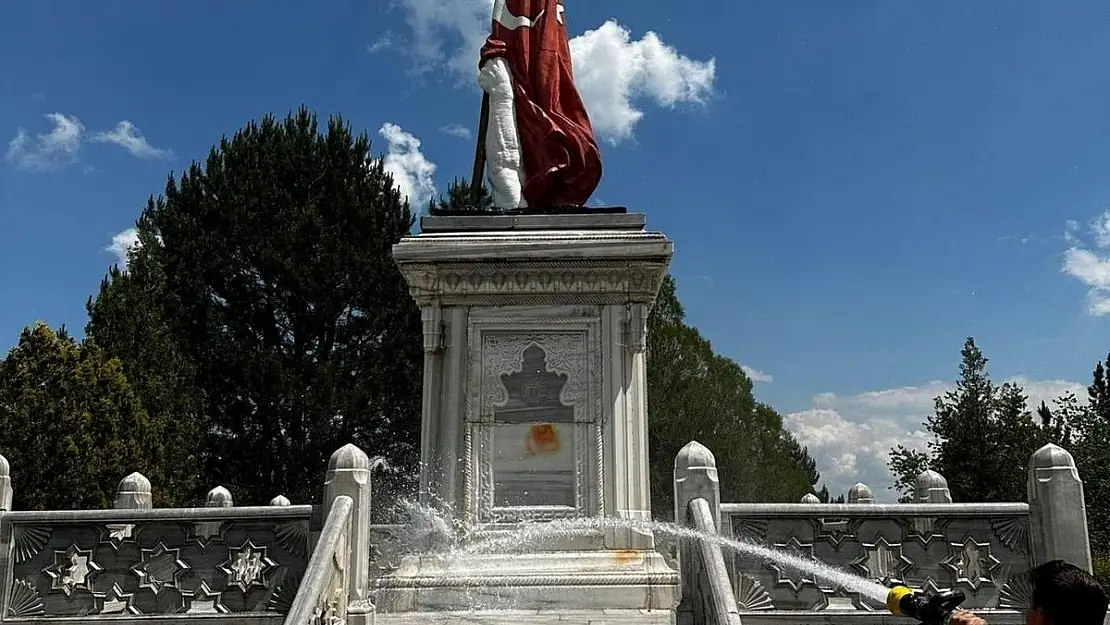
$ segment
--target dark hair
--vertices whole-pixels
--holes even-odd
[[[1053,625],[1103,625],[1108,605],[1106,592],[1093,576],[1075,565],[1059,560],[1054,560],[1038,566],[1030,571],[1029,578],[1032,587],[1031,607],[1043,610],[1048,621]]]

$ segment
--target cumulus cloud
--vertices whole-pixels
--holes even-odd
[[[88,136],[85,127],[77,117],[60,113],[52,113],[45,116],[54,126],[49,132],[32,137],[23,128],[19,128],[16,134],[9,142],[5,158],[10,163],[21,169],[41,172],[61,169],[78,161],[78,154],[84,142],[89,141],[99,143],[112,143],[125,149],[134,156],[141,158],[172,158],[172,152],[153,147],[136,127],[129,120],[120,121],[113,129]]]
[[[84,126],[76,117],[58,113],[52,113],[45,116],[54,126],[49,132],[32,137],[22,128],[18,129],[16,135],[10,140],[6,154],[6,160],[19,168],[34,171],[48,171],[62,168],[76,161],[85,132]]]
[[[1088,287],[1086,306],[1087,312],[1095,317],[1110,314],[1110,211],[1106,211],[1091,221],[1088,228],[1092,244],[1084,244],[1079,235],[1079,224],[1071,219],[1065,225],[1065,239],[1071,247],[1065,252],[1062,271]]]
[[[740,366],[743,370],[752,381],[756,383],[773,383],[773,375],[764,372],[755,368],[745,365]]]
[[[96,133],[92,138],[93,142],[111,143],[123,148],[135,157],[142,158],[172,158],[172,152],[168,150],[157,148],[151,145],[138,128],[131,122],[127,120],[122,120],[110,131]]]
[[[715,76],[715,60],[697,61],[682,55],[652,31],[635,41],[629,30],[613,20],[608,20],[597,28],[572,38],[570,43],[577,84],[598,137],[615,144],[632,137],[636,126],[645,115],[641,104],[646,101],[667,109],[685,103],[702,104],[712,95]],[[488,34],[492,0],[400,0],[407,11],[412,34],[411,57],[422,71],[440,66],[464,81],[472,82],[477,72],[477,52]]]
[[[139,240],[138,233],[136,228],[129,228],[114,235],[110,243],[104,250],[113,254],[117,257],[119,265],[126,269],[129,263],[129,259],[128,255],[129,251],[139,245]]]
[[[954,388],[950,383],[934,381],[922,385],[873,391],[847,396],[825,393],[815,396],[811,408],[786,415],[785,424],[817,461],[823,480],[833,494],[845,493],[854,483],[861,482],[870,485],[879,500],[897,501],[897,493],[889,488],[893,481],[887,466],[890,450],[898,445],[923,450],[930,438],[923,426],[926,417],[933,413],[933,398]],[[1028,407],[1033,412],[1042,400],[1050,405],[1054,399],[1070,391],[1082,399],[1084,388],[1081,384],[1064,380],[1030,381],[1022,376],[1007,380],[1021,384],[1029,397]]]
[[[407,198],[414,211],[422,210],[435,193],[434,178],[437,166],[422,153],[420,140],[393,123],[385,123],[378,132],[387,141],[387,150],[383,157],[384,169],[391,175],[403,198]]]

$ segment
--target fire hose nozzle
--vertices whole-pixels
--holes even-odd
[[[894,586],[888,592],[886,606],[893,615],[915,619],[923,625],[947,625],[952,613],[956,611],[966,598],[963,592],[956,590],[949,590],[930,595],[915,592],[906,586]]]

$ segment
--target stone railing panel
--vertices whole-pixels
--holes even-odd
[[[309,557],[311,506],[244,508],[144,509],[81,511],[16,512],[4,514],[0,523],[0,548],[9,554],[3,621],[43,617],[125,617],[179,614],[282,614],[289,609]]]
[[[1025,504],[925,504],[889,505],[873,504],[721,504],[725,535],[824,562],[885,585],[902,584],[918,589],[933,590],[957,587],[967,595],[966,607],[1012,610],[1022,610],[1029,598],[1024,576],[1032,563],[1029,547],[1029,506]],[[734,557],[734,588],[741,611],[786,610],[822,611],[829,610],[884,611],[882,607],[815,575],[738,552]]]

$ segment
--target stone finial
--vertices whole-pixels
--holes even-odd
[[[231,492],[226,488],[222,486],[216,486],[209,491],[206,498],[205,507],[223,508],[234,507],[233,498]]]
[[[676,457],[674,465],[675,471],[688,471],[693,468],[716,468],[716,463],[714,454],[706,447],[697,441],[691,441],[682,448]]]
[[[942,475],[935,471],[931,470],[924,470],[915,480],[915,499],[917,503],[952,503],[952,499],[946,479]]]
[[[1084,489],[1072,455],[1064,449],[1054,444],[1048,444],[1036,451],[1030,458],[1027,484],[1030,512],[1031,543],[1035,566],[1059,558],[1092,572],[1091,555],[1085,506]]]
[[[347,444],[332,454],[329,460],[328,471],[339,470],[371,470],[371,460],[367,454],[354,444]]]
[[[870,487],[862,483],[856,483],[849,491],[847,497],[847,503],[852,504],[874,504],[874,495]]]
[[[674,489],[674,505],[675,523],[687,527],[692,525],[690,509],[692,500],[703,499],[708,503],[710,515],[719,533],[721,529],[720,492],[719,478],[714,454],[706,447],[697,441],[691,441],[682,448],[675,458],[673,475]],[[683,602],[678,609],[681,614],[691,609],[688,598],[696,597],[697,559],[689,550],[693,548],[691,541],[682,541],[679,546],[678,559],[680,583],[682,590]]]
[[[291,501],[286,497],[282,495],[278,495],[272,499],[269,503],[270,506],[291,506]]]
[[[812,493],[806,493],[801,499],[800,503],[807,504],[813,504],[820,503],[820,499]]]
[[[358,602],[368,599],[369,585],[370,538],[369,533],[371,506],[371,474],[378,461],[372,461],[363,450],[352,444],[348,444],[333,453],[329,460],[325,483],[323,504],[326,518],[336,498],[343,496],[351,497],[354,504],[351,512],[349,536],[347,544],[348,602]]]
[[[13,492],[11,482],[10,465],[7,459],[2,455],[0,455],[0,511],[11,511],[12,505]]]
[[[137,471],[122,479],[118,486],[117,494],[113,507],[117,509],[152,509],[152,488],[149,479]]]

